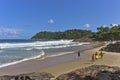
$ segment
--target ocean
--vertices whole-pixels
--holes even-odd
[[[77,50],[80,48],[77,46],[81,46],[91,44],[88,42],[74,42],[71,40],[35,40],[19,39],[2,39],[4,40],[0,40],[0,68],[14,64],[18,63],[32,59],[39,58],[41,57],[42,58],[47,55],[47,56],[56,55],[61,55],[57,53],[64,52]]]

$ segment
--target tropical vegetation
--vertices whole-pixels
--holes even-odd
[[[56,32],[50,32],[46,31],[40,32],[33,36],[32,39],[48,39],[46,40],[51,39],[75,39],[88,38],[86,39],[90,38],[94,40],[102,41],[115,40],[120,40],[120,25],[114,25],[116,26],[111,25],[109,26],[105,26],[107,27],[101,26],[97,28],[97,32],[93,32],[89,30],[85,30],[77,29],[67,30],[63,32],[60,31]]]
[[[111,25],[107,27],[103,27],[103,26],[97,28],[98,31],[95,33],[94,33],[92,37],[97,40],[103,41],[114,40],[120,40],[120,25],[113,26]]]
[[[90,36],[94,33],[88,30],[87,30],[73,29],[71,30],[67,30],[63,32],[58,31],[60,32],[51,32],[43,31],[45,32],[40,32],[33,36],[32,39],[77,39],[81,38],[85,36],[89,37]]]

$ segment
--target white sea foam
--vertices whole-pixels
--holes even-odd
[[[73,46],[78,46],[86,44],[91,44],[89,42],[85,42],[81,43],[71,42],[71,44],[60,44],[56,45],[55,43],[55,45],[51,45],[47,46],[48,45],[44,46],[35,46],[31,48],[26,48],[26,50],[41,49],[45,49],[56,48],[61,48]]]
[[[57,56],[61,56],[66,54],[71,54],[71,53],[74,53],[74,51],[66,52],[63,53],[63,52],[57,53],[57,54],[52,54],[52,55],[45,56],[45,52],[42,50],[42,53],[39,55],[38,56],[32,57],[31,58],[22,59],[23,60],[15,61],[16,62],[6,63],[6,64],[2,64],[0,65],[0,68],[6,67],[11,65],[14,65],[22,62],[30,60],[40,58],[40,60],[46,59],[45,58],[49,58],[49,57],[57,57]],[[41,58],[40,57],[41,57]]]
[[[44,49],[55,48],[59,48],[73,46],[81,45],[86,44],[90,44],[88,43],[82,43],[76,42],[72,42],[72,40],[58,40],[56,41],[37,41],[33,42],[21,43],[0,43],[0,47],[1,49],[12,48],[26,48],[26,50],[39,49]]]
[[[33,50],[35,48],[27,48],[24,50]]]
[[[45,55],[45,53],[42,49],[42,53],[41,51],[40,55],[28,58],[23,59],[21,60],[8,63],[2,64],[1,63],[0,68],[6,67],[12,65],[13,65],[26,61],[39,58]]]
[[[37,47],[50,46],[52,45],[53,46],[59,45],[66,44],[66,45],[71,43],[73,41],[71,40],[59,40],[57,41],[38,41],[25,43],[0,43],[0,47],[1,49],[6,48],[10,48],[23,47]]]
[[[25,59],[24,59],[17,61],[5,64],[1,64],[0,67],[0,68],[11,65],[19,63],[25,61],[32,59],[38,58],[45,55],[44,51],[41,52],[40,55],[34,57],[28,58],[26,58],[21,54],[20,53],[26,52],[25,53],[26,55],[27,53],[29,57],[29,52],[30,54],[33,53],[30,56],[33,56],[40,53],[38,52],[41,51],[43,49],[59,48],[60,48],[72,46],[77,46],[87,44],[91,44],[88,42],[84,42],[86,43],[82,42],[82,43],[76,42],[72,42],[72,40],[57,40],[55,41],[41,41],[27,42],[12,43],[8,42],[10,43],[0,43],[0,49],[1,49],[0,53],[3,54],[5,53],[3,52],[6,52],[6,56],[5,57],[7,56],[7,52],[9,54],[8,57],[10,57],[10,54],[12,58],[14,56],[19,58],[17,54],[19,54],[20,54],[20,56],[23,56]],[[62,54],[56,54],[48,56],[47,57],[52,57],[56,56],[65,55],[61,53]],[[42,59],[46,57],[44,57],[40,58]],[[14,52],[14,54],[12,53],[10,52]],[[35,51],[35,54],[33,54],[34,53]],[[16,58],[15,59],[16,61]]]

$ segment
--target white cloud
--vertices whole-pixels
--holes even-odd
[[[105,25],[101,26],[104,27],[108,27]]]
[[[88,28],[92,26],[90,24],[86,24],[85,23],[84,27]]]
[[[111,24],[111,26],[118,26],[118,24]]]
[[[54,24],[56,22],[52,19],[51,19],[49,20],[48,21],[49,24]]]
[[[5,37],[10,36],[17,36],[19,34],[20,30],[19,29],[9,28],[0,27],[0,35],[3,36],[7,36]]]

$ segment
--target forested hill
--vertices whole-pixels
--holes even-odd
[[[93,38],[97,40],[103,41],[114,40],[120,40],[120,25],[114,25],[116,26],[111,25],[109,26],[104,27],[102,26],[97,28],[98,31],[97,32],[93,34]]]
[[[71,30],[67,30],[63,32],[51,32],[43,31],[45,32],[40,32],[33,36],[32,39],[48,39],[46,40],[53,39],[78,39],[84,37],[88,37],[92,35],[94,33],[88,30],[72,29],[73,30]]]
[[[82,40],[83,38],[83,41],[87,39],[90,39],[100,41],[116,40],[120,40],[120,25],[114,25],[116,26],[111,25],[109,26],[104,27],[102,26],[97,28],[97,32],[92,32],[88,30],[83,30],[77,29],[67,30],[63,32],[51,32],[43,31],[45,32],[40,32],[33,36],[32,39],[43,39],[47,40],[54,39],[81,39]]]

